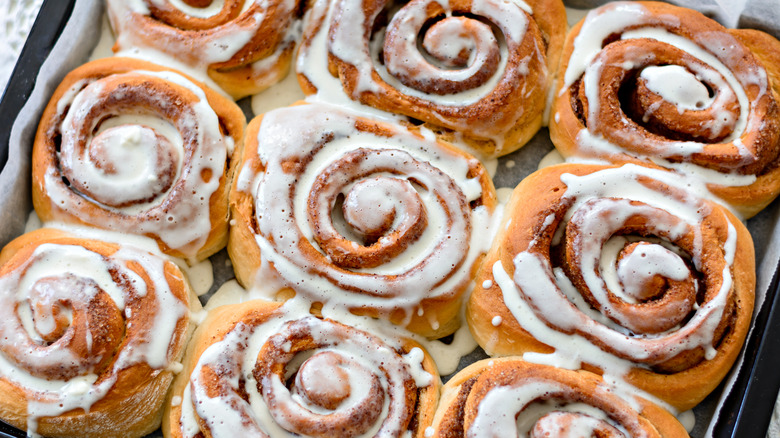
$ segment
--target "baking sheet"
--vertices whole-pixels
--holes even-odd
[[[34,91],[20,113],[11,130],[8,162],[0,174],[0,183],[4,189],[0,194],[0,246],[4,244],[23,232],[28,213],[32,208],[30,196],[30,158],[33,139],[40,115],[54,89],[66,73],[87,61],[100,36],[103,8],[103,0],[76,0],[72,15],[53,51],[59,55],[48,58],[41,68]],[[775,201],[771,206],[746,223],[754,237],[758,273],[756,309],[760,309],[780,258],[780,201]],[[697,8],[716,18],[734,17],[733,10],[741,12],[738,23],[746,27],[749,23],[761,29],[774,31],[775,36],[780,36],[780,19],[773,23],[775,17],[780,17],[775,0],[757,0],[745,5],[742,0],[676,1],[684,6]],[[553,148],[546,129],[542,129],[528,145],[493,164],[496,168],[494,180],[497,188],[510,188],[536,169],[539,163]],[[695,409],[696,425],[691,434],[695,437],[712,436],[716,431],[710,429],[715,423],[715,414],[723,403],[729,389],[719,389]],[[215,280],[210,292],[202,297],[203,301],[222,284],[234,277],[227,255],[223,251],[212,258],[212,266]],[[602,1],[572,0],[567,2],[568,6],[592,7],[606,2]],[[252,114],[249,99],[239,102],[250,118]],[[733,374],[720,388],[729,388],[737,374]],[[472,361],[485,354],[477,351],[465,359]],[[572,17],[581,15],[573,11]]]

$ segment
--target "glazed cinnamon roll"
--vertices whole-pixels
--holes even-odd
[[[287,74],[300,28],[299,22],[303,2],[295,0],[283,0],[264,2],[257,0],[229,0],[225,1],[177,0],[154,1],[146,0],[107,0],[108,16],[117,38],[113,51],[126,54],[136,51],[158,58],[160,53],[196,70],[200,70],[236,99],[257,93],[277,82]]]
[[[298,315],[276,303],[255,300],[246,303],[215,308],[198,329],[188,350],[184,371],[176,378],[166,412],[163,430],[166,437],[221,436],[225,433],[265,437],[307,436],[316,437],[344,436],[355,437],[405,436],[422,437],[424,429],[431,423],[437,400],[440,383],[432,359],[416,344],[407,340],[382,339],[361,330],[330,320],[307,315]]]
[[[547,91],[558,62],[566,27],[565,8],[560,0],[534,0],[510,2],[489,0],[440,1],[414,0],[409,2],[346,0],[331,2],[323,0],[315,3],[309,15],[297,63],[300,84],[307,93],[332,93],[332,88],[343,89],[350,99],[386,111],[407,116],[427,123],[431,128],[448,137],[461,137],[485,155],[494,156],[508,154],[525,144],[541,126]]]
[[[688,437],[686,430],[675,417],[661,407],[634,395],[623,398],[597,375],[586,371],[574,371],[526,362],[517,357],[485,360],[475,363],[461,371],[449,380],[442,390],[442,400],[437,410],[432,433],[425,436],[450,438],[463,437],[512,436],[533,438],[575,436],[612,437]]]
[[[727,29],[696,11],[656,2],[615,2],[590,12],[567,36],[550,123],[551,139],[563,156],[599,157],[615,162],[649,162],[706,180],[711,191],[748,217],[757,213],[780,193],[780,80],[780,42],[759,31]]]
[[[682,410],[690,409],[718,385],[736,359],[746,336],[752,313],[755,283],[753,243],[747,229],[731,213],[717,204],[694,196],[676,174],[629,164],[619,167],[568,164],[546,168],[529,176],[515,189],[493,248],[486,258],[468,306],[468,321],[476,339],[490,355],[531,354],[534,358],[569,368],[596,368],[613,379],[622,380]]]
[[[88,63],[67,75],[50,100],[39,125],[33,150],[33,201],[37,214],[44,222],[52,220],[86,225],[153,237],[166,253],[191,260],[203,260],[226,245],[228,228],[228,185],[232,176],[231,157],[236,149],[240,154],[245,120],[244,115],[234,103],[182,74],[145,62],[123,58],[109,58]]]
[[[0,372],[0,419],[31,434],[67,437],[109,437],[122,430],[122,436],[141,437],[159,428],[162,416],[163,402],[193,326],[190,315],[201,306],[177,266],[144,249],[44,228],[22,236],[11,242],[0,255]]]
[[[230,193],[231,214],[234,219],[228,248],[238,280],[246,287],[260,288],[271,299],[292,291],[313,302],[388,319],[426,336],[437,337],[453,332],[459,323],[458,312],[461,297],[489,243],[496,198],[490,177],[478,160],[436,139],[429,130],[410,131],[402,127],[361,117],[333,105],[305,104],[273,111],[253,121],[248,128],[247,145],[239,172]]]

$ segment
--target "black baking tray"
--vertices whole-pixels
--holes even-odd
[[[755,316],[754,329],[744,348],[744,363],[729,394],[726,398],[713,427],[713,437],[765,437],[780,386],[780,310],[780,264],[776,269],[763,304]],[[76,0],[44,0],[39,14],[28,37],[0,103],[0,170],[4,167],[8,158],[8,143],[12,124],[32,92],[40,67],[51,51],[72,13]],[[24,438],[27,434],[0,421],[0,438]]]
[[[770,421],[780,386],[780,325],[780,264],[775,270],[764,304],[755,318],[753,335],[748,339],[745,348],[745,362],[731,391],[724,403],[714,429],[714,437],[765,437]]]
[[[75,0],[44,0],[38,16],[35,21],[0,102],[0,170],[4,167],[8,158],[8,144],[12,125],[22,107],[30,96],[34,87],[38,72],[42,64],[51,51],[63,29],[73,10]]]

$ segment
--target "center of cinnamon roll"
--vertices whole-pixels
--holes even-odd
[[[617,260],[617,276],[622,286],[622,292],[638,301],[646,301],[657,297],[659,293],[667,284],[667,279],[674,281],[684,281],[690,274],[689,269],[678,255],[660,245],[654,245],[647,242],[635,242],[623,248],[620,253]]]
[[[425,93],[443,95],[452,94],[479,87],[497,72],[501,56],[499,43],[490,24],[468,16],[445,16],[440,4],[424,1],[412,1],[393,17],[387,28],[383,48],[384,62],[389,73],[405,85]],[[464,10],[457,13],[470,12]]]
[[[34,330],[31,334],[40,336],[41,340],[48,344],[52,343],[64,336],[73,319],[72,307],[69,300],[62,300],[62,289],[92,287],[92,284],[87,285],[84,280],[68,276],[64,277],[49,277],[41,279],[34,284],[30,292],[30,305],[32,312],[32,318]]]
[[[697,77],[682,66],[674,65],[652,66],[643,69],[639,76],[645,87],[665,100],[675,105],[680,113],[686,110],[693,110],[702,109],[710,105],[713,100],[707,87]]]
[[[110,362],[112,353],[123,339],[123,317],[113,300],[94,280],[70,274],[62,274],[38,278],[30,287],[26,302],[17,302],[16,311],[18,323],[0,330],[0,336],[17,340],[13,344],[3,347],[3,352],[9,359],[31,370],[31,374],[49,379],[67,380],[82,375],[98,372]],[[59,360],[63,355],[70,358],[65,362]]]
[[[623,433],[607,422],[582,413],[573,413],[569,412],[553,411],[540,418],[536,423],[530,434],[530,438],[547,438],[552,437],[565,438],[588,437],[602,438],[619,437],[626,437]]]
[[[400,222],[405,223],[416,219],[425,221],[425,213],[417,193],[409,181],[393,178],[375,178],[368,180],[361,181],[354,185],[347,195],[342,206],[344,218],[354,232],[364,239],[365,244],[369,245],[374,243]]]
[[[319,175],[310,193],[308,204],[309,217],[314,229],[314,236],[320,247],[336,265],[349,268],[377,267],[399,255],[420,237],[427,225],[427,216],[423,202],[411,181],[387,173],[398,172],[385,161],[395,156],[408,157],[410,166],[414,166],[414,159],[406,153],[398,150],[376,152],[366,149],[359,149],[346,155],[342,161],[336,162]],[[344,199],[341,210],[347,227],[339,226],[337,217],[333,211],[342,195]]]
[[[296,374],[295,387],[298,393],[309,402],[329,410],[335,410],[351,393],[349,374],[345,371],[343,359],[336,353],[326,351],[314,355],[303,363]]]
[[[406,369],[395,369],[392,350],[378,347],[382,341],[340,324],[308,317],[304,319],[289,322],[277,333],[267,340],[258,354],[253,374],[257,382],[257,389],[262,395],[273,418],[291,432],[306,436],[357,436],[363,434],[380,424],[385,433],[379,432],[376,436],[398,436],[412,414],[403,404],[405,397],[413,397],[413,380]],[[292,391],[286,387],[287,373],[296,371],[292,362],[296,355],[314,353],[297,370]],[[381,417],[389,400],[387,416]],[[357,347],[371,353],[359,353]]]
[[[679,325],[688,318],[696,303],[696,283],[686,262],[682,256],[663,247],[660,242],[675,242],[683,245],[690,228],[681,220],[663,211],[642,204],[609,199],[587,201],[573,215],[567,226],[566,270],[585,300],[615,322],[634,333],[660,333]],[[653,242],[635,241],[647,237]],[[591,214],[601,220],[588,219]]]
[[[488,45],[489,53],[495,57],[499,55],[497,51],[497,42],[489,26],[477,20],[470,20],[464,17],[448,17],[433,24],[423,36],[423,46],[427,53],[443,66],[449,68],[464,68],[474,61],[474,52],[484,44]]]
[[[173,183],[179,158],[175,147],[171,141],[148,126],[140,125],[122,125],[107,128],[93,138],[88,147],[88,155],[93,171],[86,174],[93,177],[81,177],[74,175],[70,180],[73,187],[104,205],[118,208],[140,202],[148,202],[169,189]],[[72,166],[81,170],[83,162]]]

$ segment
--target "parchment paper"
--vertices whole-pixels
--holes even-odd
[[[99,37],[104,6],[102,0],[77,0],[72,16],[50,56],[42,66],[34,91],[13,125],[10,138],[8,162],[0,175],[0,239],[0,245],[4,245],[24,231],[25,222],[32,208],[30,190],[30,160],[32,145],[39,118],[52,92],[67,72],[86,62]],[[700,10],[726,24],[760,28],[780,37],[780,13],[775,0],[753,0],[745,4],[744,0],[680,0],[673,2]],[[755,243],[758,276],[755,312],[759,310],[765,299],[769,283],[780,259],[780,199],[776,201],[765,210],[747,222]],[[547,129],[543,128],[530,143],[516,152],[500,159],[494,179],[497,188],[513,187],[526,176],[537,169],[539,162],[553,148]],[[695,409],[696,426],[690,434],[694,437],[710,436],[708,429],[714,422],[714,418],[736,374],[732,371],[731,378]],[[200,298],[204,301],[223,283],[234,277],[225,250],[212,257],[215,281],[210,293]],[[567,6],[582,8],[594,7],[607,2],[598,0],[567,0]],[[476,351],[465,358],[462,364],[484,357],[484,352]],[[249,119],[252,115],[248,99],[240,102]],[[735,369],[743,363],[741,359]],[[158,433],[151,436],[162,436]]]

